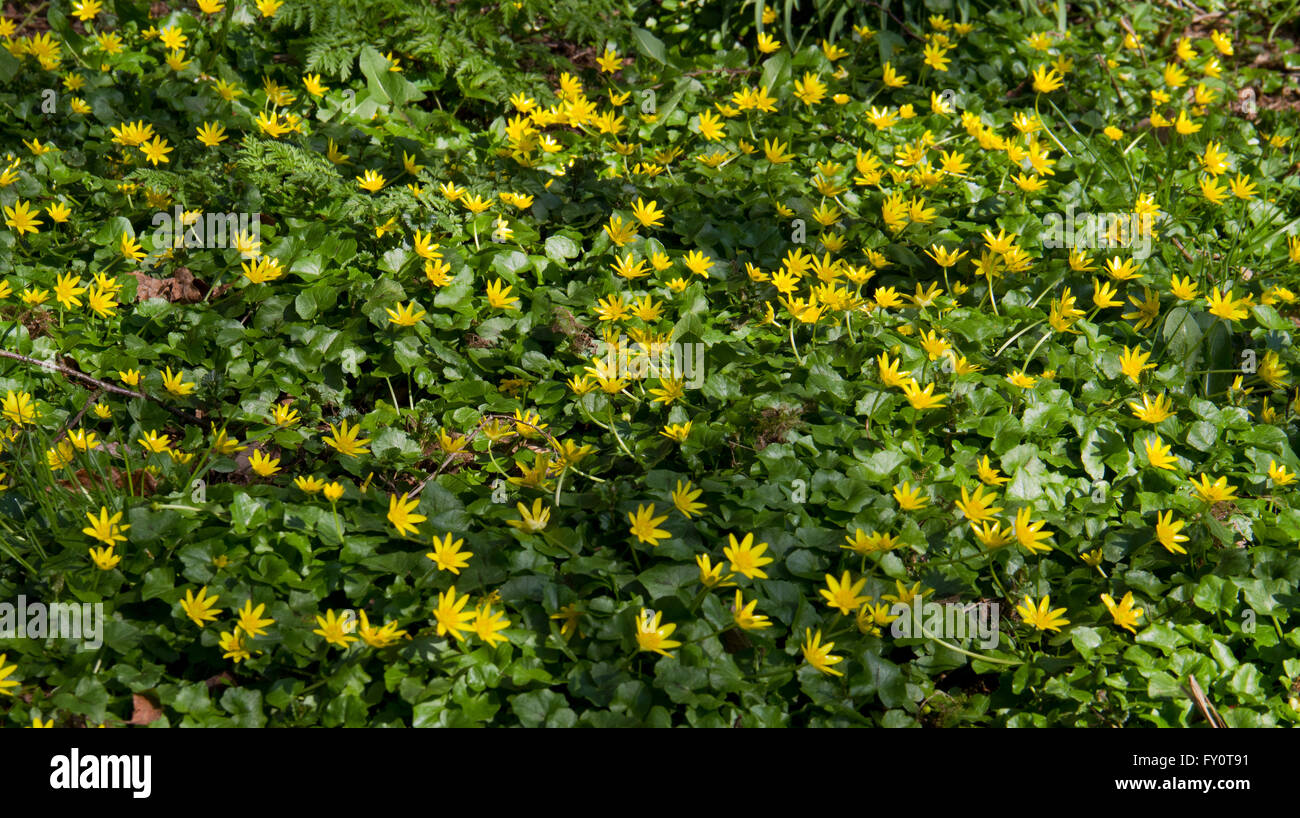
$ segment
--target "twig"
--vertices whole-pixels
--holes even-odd
[[[1171,236],[1170,239],[1189,262],[1195,263],[1196,259],[1186,250],[1176,237]]]
[[[68,377],[75,378],[92,385],[103,391],[128,397],[152,401],[176,417],[187,422],[202,426],[204,422],[195,416],[187,414],[148,394],[132,391],[92,377],[75,369],[49,361],[43,361],[6,350],[0,350],[0,356],[60,373]]]
[[[924,38],[916,34],[908,27],[906,23],[885,6],[883,6],[878,2],[870,2],[869,4],[887,13],[899,26],[904,33],[919,41],[924,42]]]
[[[52,441],[52,445],[57,445],[58,443],[71,428],[77,425],[93,403],[95,403],[102,394],[102,390],[96,389],[90,394],[78,413],[73,417],[62,425]]]

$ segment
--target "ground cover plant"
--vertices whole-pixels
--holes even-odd
[[[0,21],[0,208],[0,722],[7,726],[959,726],[1285,725],[1300,722],[1297,325],[1300,242],[1295,25],[1287,9],[1090,4],[620,4],[58,0],[9,9]],[[15,602],[103,611],[99,633],[69,640]]]

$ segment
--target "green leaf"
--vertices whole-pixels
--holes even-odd
[[[666,56],[664,43],[644,28],[636,27],[632,31],[634,41],[638,49],[643,54],[662,64],[666,64]]]
[[[567,707],[565,697],[550,690],[539,690],[520,694],[510,699],[511,710],[525,727],[570,727],[576,724],[576,716],[572,710]]]

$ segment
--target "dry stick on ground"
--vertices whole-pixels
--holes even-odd
[[[529,426],[545,436],[556,453],[562,454],[562,450],[557,439],[550,433],[532,423],[507,415],[495,413],[486,413],[479,423],[466,437],[464,442],[466,446],[474,439],[483,426],[491,420],[501,419],[511,422]],[[404,495],[404,499],[408,500],[421,492],[428,482],[435,478],[454,459],[456,451],[448,455],[435,471],[430,473],[414,488]]]
[[[103,391],[124,396],[152,401],[176,417],[186,422],[202,426],[203,420],[181,411],[148,394],[132,391],[92,377],[72,368],[49,361],[43,361],[5,350],[0,350],[0,357],[7,358],[48,370],[58,372],[68,377],[75,378],[92,385]]]

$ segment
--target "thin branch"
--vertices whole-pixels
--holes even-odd
[[[55,372],[77,379],[94,386],[100,390],[127,397],[136,398],[152,401],[176,417],[186,422],[201,426],[205,423],[197,417],[181,411],[148,394],[132,391],[98,379],[67,366],[48,361],[43,361],[6,350],[0,350],[0,356]]]
[[[62,425],[52,441],[52,445],[57,445],[60,440],[64,437],[69,430],[77,425],[88,410],[98,399],[102,394],[102,390],[96,389],[90,394],[78,413],[73,417]]]

